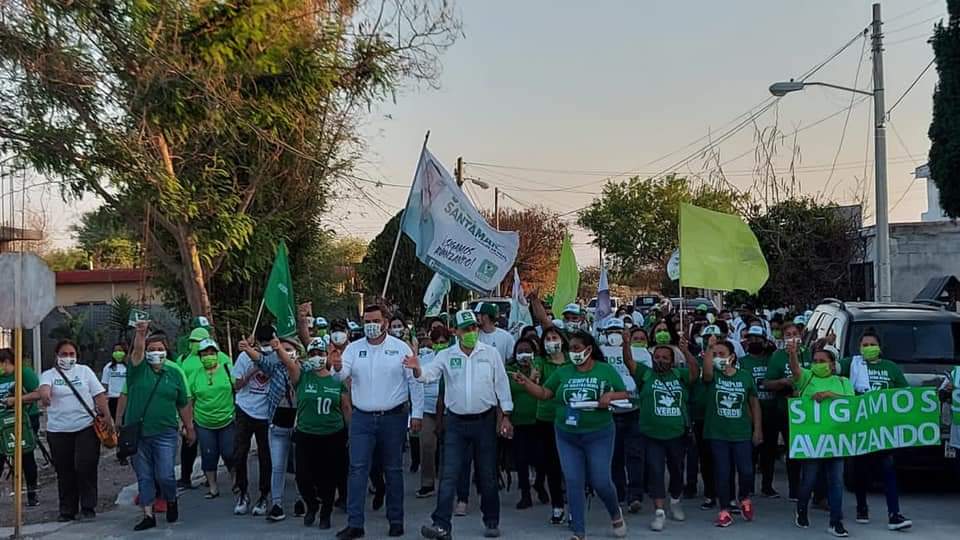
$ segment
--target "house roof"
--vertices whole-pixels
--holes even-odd
[[[945,291],[955,289],[960,285],[960,281],[952,275],[934,277],[930,279],[927,284],[917,295],[914,301],[923,300],[939,300]]]
[[[85,284],[126,283],[135,283],[140,281],[142,276],[142,271],[138,269],[102,269],[98,270],[86,270],[60,271],[56,272],[56,285]]]

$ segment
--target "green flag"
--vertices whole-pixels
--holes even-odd
[[[747,224],[737,216],[713,211],[682,203],[680,207],[680,286],[727,291],[742,290],[755,294],[766,282],[769,276],[768,266],[755,236]]]
[[[295,334],[297,329],[296,320],[296,311],[288,258],[287,247],[283,241],[278,246],[275,259],[264,295],[264,301],[266,308],[276,317],[276,332],[279,337],[283,337]]]
[[[553,296],[552,309],[555,314],[559,314],[567,304],[575,302],[577,298],[580,280],[580,275],[575,256],[573,252],[571,238],[568,234],[564,239],[561,250],[555,291]]]

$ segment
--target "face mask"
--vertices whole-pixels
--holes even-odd
[[[153,365],[157,365],[161,364],[165,361],[166,357],[166,351],[148,351],[145,356],[148,364]]]
[[[712,324],[716,321],[716,317],[711,313],[708,312],[706,315],[706,318],[709,323]]]
[[[545,352],[548,354],[555,354],[561,351],[562,347],[562,341],[545,341],[544,344]]]
[[[702,349],[703,347],[704,341],[703,337],[699,336],[695,336],[694,340],[697,346]]]
[[[610,334],[607,337],[608,346],[609,345],[613,347],[618,347],[622,346],[623,342],[623,336],[620,334]]]
[[[773,331],[772,329],[772,334],[775,339],[782,339],[783,335],[783,334],[782,330],[778,329],[774,329]]]
[[[861,353],[865,360],[870,361],[875,361],[879,360],[880,356],[881,350],[879,345],[867,345],[861,347]]]
[[[445,343],[436,343],[432,345],[432,350],[435,352],[439,352],[446,349],[449,345]]]
[[[365,323],[363,327],[364,334],[367,339],[374,340],[380,337],[383,332],[381,324],[377,323]]]
[[[637,340],[632,342],[633,347],[641,348],[646,349],[648,346],[648,342],[644,340]]]
[[[655,338],[656,344],[661,345],[666,345],[670,344],[671,340],[671,334],[667,331],[661,330],[655,333]]]
[[[404,332],[403,328],[390,328],[389,333],[392,336],[398,338],[398,339],[403,337]]]
[[[575,365],[582,365],[587,359],[586,350],[580,352],[576,352],[570,351],[569,355],[571,362]]]
[[[76,357],[72,356],[57,356],[57,363],[60,368],[65,371],[68,371],[73,368],[77,361]]]
[[[201,361],[204,369],[211,369],[216,367],[218,362],[218,358],[215,354],[213,355],[201,356]]]
[[[318,329],[317,336],[320,337],[325,337],[327,334],[328,333],[326,329],[320,329],[319,331]]]
[[[418,355],[422,357],[429,354],[433,353],[435,351],[431,348],[428,348],[424,347],[419,349],[418,354]]]
[[[829,377],[833,372],[831,364],[828,362],[819,362],[821,363],[816,363],[811,366],[811,370],[813,375],[817,377],[822,378]]]
[[[479,335],[477,331],[472,331],[463,334],[461,338],[462,344],[467,348],[471,349],[475,347],[478,341]]]
[[[274,351],[273,347],[269,345],[262,345],[261,347],[260,345],[260,350],[261,354],[265,355],[269,355],[273,353]]]
[[[521,364],[528,364],[532,361],[534,357],[534,353],[517,353],[516,358],[517,362]]]
[[[307,371],[313,371],[325,368],[326,364],[326,356],[316,355],[310,357],[302,363],[302,370]]]
[[[654,370],[659,373],[665,373],[671,369],[672,363],[671,361],[654,360]]]
[[[713,363],[715,370],[725,370],[728,364],[730,364],[730,360],[727,358],[717,357],[713,357]]]
[[[286,350],[286,352],[288,356],[291,360],[296,360],[298,356],[298,354],[296,350],[290,349],[292,350]]]
[[[763,353],[765,347],[763,343],[755,342],[750,342],[747,347],[747,351],[752,355],[759,355]]]
[[[348,339],[348,335],[344,332],[340,331],[336,331],[331,333],[331,340],[334,344],[338,345],[342,345],[346,343]]]
[[[124,351],[114,351],[112,354],[112,358],[115,362],[120,363],[124,361],[126,354]]]

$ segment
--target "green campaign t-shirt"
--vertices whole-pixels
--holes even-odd
[[[641,364],[637,364],[637,368],[633,375],[638,387],[640,410],[639,431],[649,437],[660,440],[675,439],[685,434],[688,424],[688,402],[689,370],[685,368],[675,368],[661,374]]]
[[[229,364],[222,364],[218,362],[217,367],[210,372],[204,369],[193,373],[192,378],[188,380],[188,386],[194,400],[194,419],[198,425],[207,429],[219,429],[228,425],[233,421],[235,412],[232,378],[228,371],[233,367]]]
[[[326,435],[342,430],[345,425],[341,407],[341,394],[347,391],[346,386],[331,375],[321,376],[313,371],[303,371],[297,385],[297,409],[296,430],[306,433],[317,435]]]
[[[771,356],[767,373],[767,379],[772,380],[777,380],[786,378],[792,382],[793,378],[793,374],[789,364],[789,353],[785,350],[778,350]],[[786,412],[787,398],[792,397],[793,393],[793,387],[789,387],[777,392],[777,410],[781,412]],[[812,355],[810,349],[804,347],[800,347],[798,356],[798,360],[802,368],[809,368],[812,361]]]
[[[177,429],[179,425],[178,410],[188,404],[188,393],[182,372],[172,368],[166,362],[159,372],[154,372],[147,362],[143,361],[138,366],[129,365],[126,379],[128,400],[124,424],[136,423],[143,416],[142,435],[147,436],[158,434],[169,428]],[[149,397],[156,383],[156,390],[152,398]]]
[[[0,401],[10,397],[15,397],[15,372],[8,375],[0,374]],[[34,370],[26,366],[22,366],[23,394],[33,392],[39,385],[39,379]],[[35,416],[41,414],[37,402],[33,402],[25,405],[24,412],[25,416]],[[1,403],[0,407],[5,407]]]
[[[580,372],[571,364],[559,368],[546,380],[544,387],[552,391],[556,407],[555,424],[559,429],[572,433],[585,433],[599,430],[612,423],[612,414],[609,409],[586,410],[567,407],[571,403],[585,401],[597,401],[604,393],[625,391],[625,386],[619,373],[610,365],[602,362],[595,362],[590,371]]]
[[[546,381],[562,366],[571,365],[565,354],[564,364],[556,364],[545,357],[539,357],[534,359],[534,366],[540,374],[539,383],[542,384]],[[555,400],[548,400],[538,401],[536,415],[536,419],[540,421],[550,422],[554,422],[556,417],[557,404]]]
[[[801,377],[797,387],[800,397],[811,397],[818,392],[829,391],[841,396],[854,396],[854,390],[851,381],[846,377],[834,375],[827,377],[815,377],[810,369],[805,368],[801,368]]]
[[[909,387],[902,370],[895,362],[881,358],[874,362],[865,361],[868,373],[871,390],[883,390],[888,389]],[[852,358],[844,358],[841,362],[841,374],[849,378],[852,361]]]
[[[737,369],[733,375],[728,377],[718,370],[714,370],[714,379],[707,384],[704,438],[709,439],[735,442],[752,440],[753,426],[749,403],[751,398],[757,395],[755,384],[751,373],[743,369]]]
[[[513,425],[530,425],[536,422],[537,416],[538,400],[528,392],[524,386],[515,382],[512,377],[509,378],[511,395],[513,402],[513,409],[510,420]],[[516,362],[510,362],[506,367],[506,371],[509,373],[520,371],[519,366]],[[524,373],[529,376],[529,370],[525,370]]]
[[[754,384],[761,407],[765,410],[771,410],[775,409],[777,396],[776,392],[765,390],[763,384],[768,377],[768,370],[770,358],[762,356],[755,356],[749,354],[741,359],[739,369],[749,372],[754,380]]]

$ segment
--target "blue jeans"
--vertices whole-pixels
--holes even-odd
[[[621,515],[616,491],[611,476],[611,465],[614,447],[615,429],[612,423],[598,430],[584,433],[571,433],[555,428],[555,433],[560,463],[566,483],[568,501],[571,519],[571,530],[577,535],[585,535],[585,491],[588,483],[605,506],[612,520],[620,519]]]
[[[497,417],[495,409],[491,408],[485,414],[463,417],[450,413],[445,414],[444,451],[436,508],[432,515],[433,524],[447,530],[451,530],[451,518],[455,499],[458,489],[458,482],[469,470],[464,471],[463,462],[469,463],[469,456],[475,456],[478,470],[476,478],[480,488],[482,518],[486,527],[499,527],[499,497],[497,479],[497,442],[496,423]]]
[[[827,494],[830,510],[830,524],[833,525],[842,520],[843,458],[828,458],[824,459],[809,459],[801,461],[801,481],[798,496],[798,508],[807,509],[812,491],[817,482],[818,475],[822,474],[827,484]]]
[[[350,461],[347,496],[348,527],[362,528],[364,524],[364,504],[366,499],[368,479],[375,447],[379,449],[385,475],[386,491],[386,516],[390,524],[403,525],[403,484],[402,453],[407,430],[407,413],[403,410],[387,414],[371,413],[354,409],[349,428],[349,451]]]
[[[196,424],[197,442],[200,446],[201,460],[201,468],[204,473],[216,472],[221,456],[228,469],[233,468],[234,447],[236,436],[236,428],[232,421],[230,424],[218,429],[208,429]]]
[[[137,478],[139,493],[139,502],[142,507],[151,507],[155,499],[158,485],[161,496],[167,501],[177,501],[177,492],[174,466],[177,453],[178,430],[174,428],[168,428],[162,432],[154,435],[140,437],[138,444],[138,451],[133,460],[133,464]]]
[[[720,509],[728,509],[730,502],[734,500],[736,494],[732,492],[732,473],[731,464],[735,467],[738,475],[739,495],[740,500],[749,498],[752,493],[754,482],[754,470],[752,457],[753,451],[752,441],[726,441],[709,439],[715,472],[715,484]]]
[[[868,454],[852,458],[855,492],[858,510],[868,510],[867,491],[879,468],[883,479],[888,515],[900,514],[898,486],[893,453],[888,451]]]
[[[271,456],[272,473],[271,478],[271,493],[272,503],[282,507],[289,453],[291,448],[291,439],[294,428],[287,428],[271,425],[269,433],[269,449]]]
[[[645,490],[644,478],[645,474],[645,439],[639,431],[639,411],[633,411],[613,415],[616,431],[614,452],[612,460],[612,476],[618,495],[619,500],[625,502],[642,501]]]

